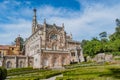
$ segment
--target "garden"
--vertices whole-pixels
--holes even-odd
[[[53,76],[58,75],[64,72],[64,70],[47,70],[39,69],[25,68],[16,68],[18,69],[14,69],[8,70],[8,74],[7,79],[10,80],[36,80],[45,79]]]
[[[3,75],[0,74],[0,78],[2,75],[3,80],[4,80],[6,76],[7,76],[6,80],[38,80],[45,79],[58,75],[62,74],[64,76],[60,77],[56,77],[56,80],[120,80],[120,64],[109,64],[103,63],[105,64],[89,63],[82,63],[78,64],[74,64],[65,66],[66,69],[62,70],[58,70],[44,69],[34,69],[30,67],[28,68],[21,68],[11,69],[7,70],[7,74],[5,68],[0,68],[0,73],[3,73]],[[2,80],[1,78],[0,80]]]
[[[83,66],[71,69],[63,73],[63,77],[57,77],[56,80],[120,80],[120,65],[115,64],[113,65],[103,65],[89,66]]]

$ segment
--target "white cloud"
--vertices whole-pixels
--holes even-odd
[[[37,14],[38,22],[42,24],[43,23],[43,19],[46,18],[48,23],[51,24],[55,23],[60,26],[63,22],[65,25],[65,29],[67,33],[72,33],[75,40],[90,39],[93,37],[99,36],[98,35],[99,33],[103,31],[107,31],[108,33],[109,34],[114,32],[115,25],[115,21],[113,21],[117,18],[120,18],[120,13],[119,8],[120,10],[120,4],[118,4],[110,6],[105,5],[101,4],[94,4],[90,5],[85,3],[83,4],[82,4],[84,8],[83,12],[79,11],[68,10],[63,8],[55,8],[51,6],[43,6],[38,8],[37,10]],[[26,7],[26,8],[19,9],[18,12],[14,11],[12,12],[16,15],[14,16],[7,16],[8,19],[12,21],[12,23],[2,24],[1,23],[0,28],[2,28],[4,32],[0,32],[0,44],[7,44],[12,43],[16,36],[17,37],[20,33],[21,35],[21,36],[25,38],[29,36],[31,32],[31,28],[32,22],[31,24],[33,13],[31,8]],[[3,6],[5,6],[4,4]],[[30,19],[27,19],[28,18]]]
[[[31,30],[31,22],[23,20],[20,20],[19,23],[7,24],[1,24],[0,27],[4,27],[3,28],[4,33],[1,32],[0,35],[0,44],[11,44],[11,42],[14,42],[15,38],[18,37],[19,33],[23,38],[28,38],[26,37],[30,36]]]

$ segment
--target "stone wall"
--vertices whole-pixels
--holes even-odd
[[[48,53],[43,53],[41,59],[41,63],[42,67],[49,67],[54,68],[61,67],[61,66],[70,64],[70,57],[69,53],[52,53],[46,54]]]
[[[10,55],[5,55],[7,56],[3,56],[2,62],[2,66],[6,67],[7,68],[21,68],[30,66],[33,67],[33,57],[29,57],[18,55],[20,56]]]
[[[111,54],[100,53],[96,55],[93,59],[93,61],[100,62],[111,62],[113,59],[113,55]]]

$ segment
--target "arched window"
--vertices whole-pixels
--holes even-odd
[[[23,68],[24,67],[23,60],[22,62],[21,60],[19,65],[21,65],[18,67]]]
[[[57,46],[54,42],[52,45],[52,50],[57,50]]]
[[[7,68],[12,68],[12,63],[13,62],[9,61],[7,63]]]

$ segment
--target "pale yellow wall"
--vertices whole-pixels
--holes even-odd
[[[18,46],[13,46],[15,47],[11,46],[10,45],[9,49],[6,49],[0,50],[1,54],[3,51],[4,55],[19,55],[20,53],[20,47]]]

